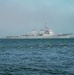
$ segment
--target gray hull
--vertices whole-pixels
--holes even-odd
[[[46,39],[59,38],[70,38],[71,36],[71,34],[68,34],[64,35],[60,35],[48,36],[24,36],[26,35],[20,36],[9,36],[6,38],[11,39]]]

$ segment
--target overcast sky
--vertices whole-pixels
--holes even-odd
[[[39,29],[43,29],[45,25],[46,22],[47,24],[47,26],[52,29],[54,29],[52,30],[56,33],[74,33],[74,0],[0,0],[0,37],[4,37],[8,35],[16,35],[25,34],[25,33],[34,29],[38,31]]]

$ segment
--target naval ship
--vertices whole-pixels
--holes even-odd
[[[28,33],[23,35],[11,36],[6,36],[6,38],[11,39],[46,39],[59,38],[70,38],[72,34],[73,33],[69,33],[61,34],[63,33],[58,34],[54,34],[54,33],[51,28],[50,30],[48,27],[44,27],[46,28],[39,31],[41,32],[38,32],[34,30]]]

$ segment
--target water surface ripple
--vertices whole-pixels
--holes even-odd
[[[8,40],[10,39],[0,39],[0,75],[74,75],[74,39],[54,39],[36,40],[34,39],[35,40],[31,40],[17,39],[19,40],[14,39]]]

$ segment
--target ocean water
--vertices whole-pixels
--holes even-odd
[[[18,40],[14,39],[10,39],[12,40],[6,39],[0,39],[0,75],[74,75],[74,39],[48,39],[42,40],[42,39],[40,40],[36,39],[38,40],[33,39],[35,40],[31,40],[17,39]]]

